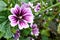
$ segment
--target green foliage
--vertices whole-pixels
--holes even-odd
[[[28,2],[30,0],[19,0],[22,2]]]
[[[43,35],[42,38],[42,40],[48,40],[48,37]]]
[[[29,28],[21,30],[22,34],[20,35],[25,36],[29,36],[27,35],[31,34],[31,30],[32,29]]]
[[[7,4],[3,1],[0,1],[0,11],[2,11],[6,8]]]
[[[20,37],[20,40],[31,40],[28,38]]]
[[[2,34],[1,33],[1,37],[3,33],[4,35],[3,36],[8,39],[12,37],[12,35],[11,31],[10,26],[7,22],[7,19],[6,21],[0,24],[0,30]]]
[[[20,31],[20,35],[22,36],[19,38],[20,40],[29,40],[29,38],[28,38],[29,36],[34,37],[35,39],[39,39],[40,36],[42,39],[41,40],[50,40],[51,39],[51,40],[54,40],[57,39],[58,40],[60,39],[60,36],[59,35],[60,35],[60,2],[58,0],[0,0],[0,38],[4,37],[4,38],[6,38],[7,40],[15,40],[13,38],[13,34],[16,33],[17,28],[18,29],[18,27],[16,26],[12,28],[10,24],[10,21],[8,20],[8,17],[12,13],[10,11],[11,8],[13,8],[15,6],[15,4],[18,4],[21,5],[21,2],[25,2],[28,3],[28,2],[32,2],[34,6],[36,5],[37,3],[40,3],[40,6],[41,6],[40,10],[38,12],[34,12],[33,8],[32,10],[33,12],[32,13],[34,14],[35,17],[34,17],[34,23],[36,23],[37,24],[40,31],[41,36],[39,35],[39,37],[36,38],[37,37],[31,36],[31,28],[27,28],[27,29],[19,30]],[[42,15],[39,17],[39,15]],[[52,32],[50,33],[50,32]],[[51,34],[51,33],[53,33]],[[52,34],[54,34],[52,35]],[[28,35],[30,35],[28,36]],[[56,35],[58,35],[56,36]],[[55,36],[54,35],[55,35]],[[51,36],[51,37],[50,36]],[[52,37],[53,36],[53,37]],[[50,37],[50,38],[49,37]],[[55,37],[55,38],[54,38]]]
[[[49,33],[49,31],[47,30],[43,30],[42,29],[41,34],[46,36],[50,36]]]
[[[6,32],[4,35],[4,37],[8,39],[12,37],[13,35],[11,31],[10,25],[8,24],[6,24],[5,32]]]

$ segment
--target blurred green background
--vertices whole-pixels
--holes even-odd
[[[40,32],[39,36],[37,38],[33,36],[32,37],[36,40],[60,40],[60,0],[0,0],[0,40],[5,40],[5,39],[9,40],[13,40],[12,35],[13,37],[13,33],[15,33],[15,32],[17,28],[18,27],[12,28],[11,27],[9,24],[8,16],[12,13],[10,13],[10,8],[14,7],[15,4],[17,4],[21,5],[21,2],[26,2],[26,3],[30,2],[34,4],[32,5],[37,5],[35,4],[40,3],[41,8],[40,8],[39,12],[35,12],[32,10],[33,13],[35,17],[34,22],[35,23],[37,24]],[[29,33],[30,33],[30,30],[31,29],[27,29],[21,33],[25,34],[21,36],[24,36],[24,38],[22,37],[20,37],[20,40],[26,40],[24,39],[28,40],[28,38],[27,38]],[[29,30],[28,32],[27,30],[28,30]],[[27,32],[27,35],[26,33]]]

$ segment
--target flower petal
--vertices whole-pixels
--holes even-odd
[[[11,8],[11,13],[18,16],[21,11],[19,5],[17,3],[14,8]]]
[[[30,15],[26,15],[22,18],[25,20],[29,23],[33,23],[33,21],[34,17]]]
[[[41,7],[39,2],[38,4],[37,2],[37,6],[36,4],[34,11],[37,12],[39,11]]]
[[[12,22],[9,24],[13,27],[15,27],[17,24],[18,23]]]
[[[37,24],[31,24],[31,28],[33,29],[37,28]]]
[[[17,24],[18,18],[17,20],[16,16],[12,15],[9,15],[8,17],[11,22],[11,24],[10,22],[11,26],[16,26]]]
[[[30,5],[26,3],[22,2],[21,4],[23,5],[20,7],[27,7],[25,8],[30,7]]]
[[[31,34],[37,36],[39,35],[39,29],[37,28],[34,29],[33,28]]]
[[[19,21],[19,25],[18,23],[19,29],[28,28],[29,27],[26,21],[24,20]]]
[[[32,14],[32,12],[30,8],[21,8],[21,15],[24,16],[28,14]]]

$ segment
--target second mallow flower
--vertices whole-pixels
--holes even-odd
[[[31,34],[37,36],[39,35],[39,29],[37,28],[37,24],[33,24],[31,28],[32,28],[32,30]]]
[[[40,3],[37,3],[37,4],[34,9],[35,12],[38,12],[40,9],[41,8]]]
[[[18,25],[19,27],[19,29],[28,28],[29,27],[28,23],[33,23],[33,21],[34,17],[30,8],[28,7],[21,6],[21,8],[17,3],[14,8],[11,8],[11,13],[13,14],[8,16],[8,17],[11,23],[10,22],[11,26],[15,27],[14,26]]]

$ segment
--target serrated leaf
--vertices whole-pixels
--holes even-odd
[[[4,34],[4,33],[0,31],[0,39]]]
[[[6,7],[7,5],[4,1],[0,1],[0,7]]]
[[[6,31],[5,30],[5,26],[7,22],[7,20],[5,21],[4,22],[0,24],[0,37],[5,36],[3,35]]]
[[[0,11],[4,10],[7,5],[4,1],[0,1]]]
[[[5,34],[4,37],[8,39],[12,37],[13,35],[11,31],[10,26],[9,24],[6,24],[5,28],[6,26],[5,30]]]
[[[7,21],[9,20],[6,20],[6,21],[0,24],[0,31],[4,33],[4,37],[8,39],[12,37],[12,34],[9,23]]]
[[[7,19],[6,21],[0,24],[0,31],[5,33],[5,27],[4,27],[7,22]]]

